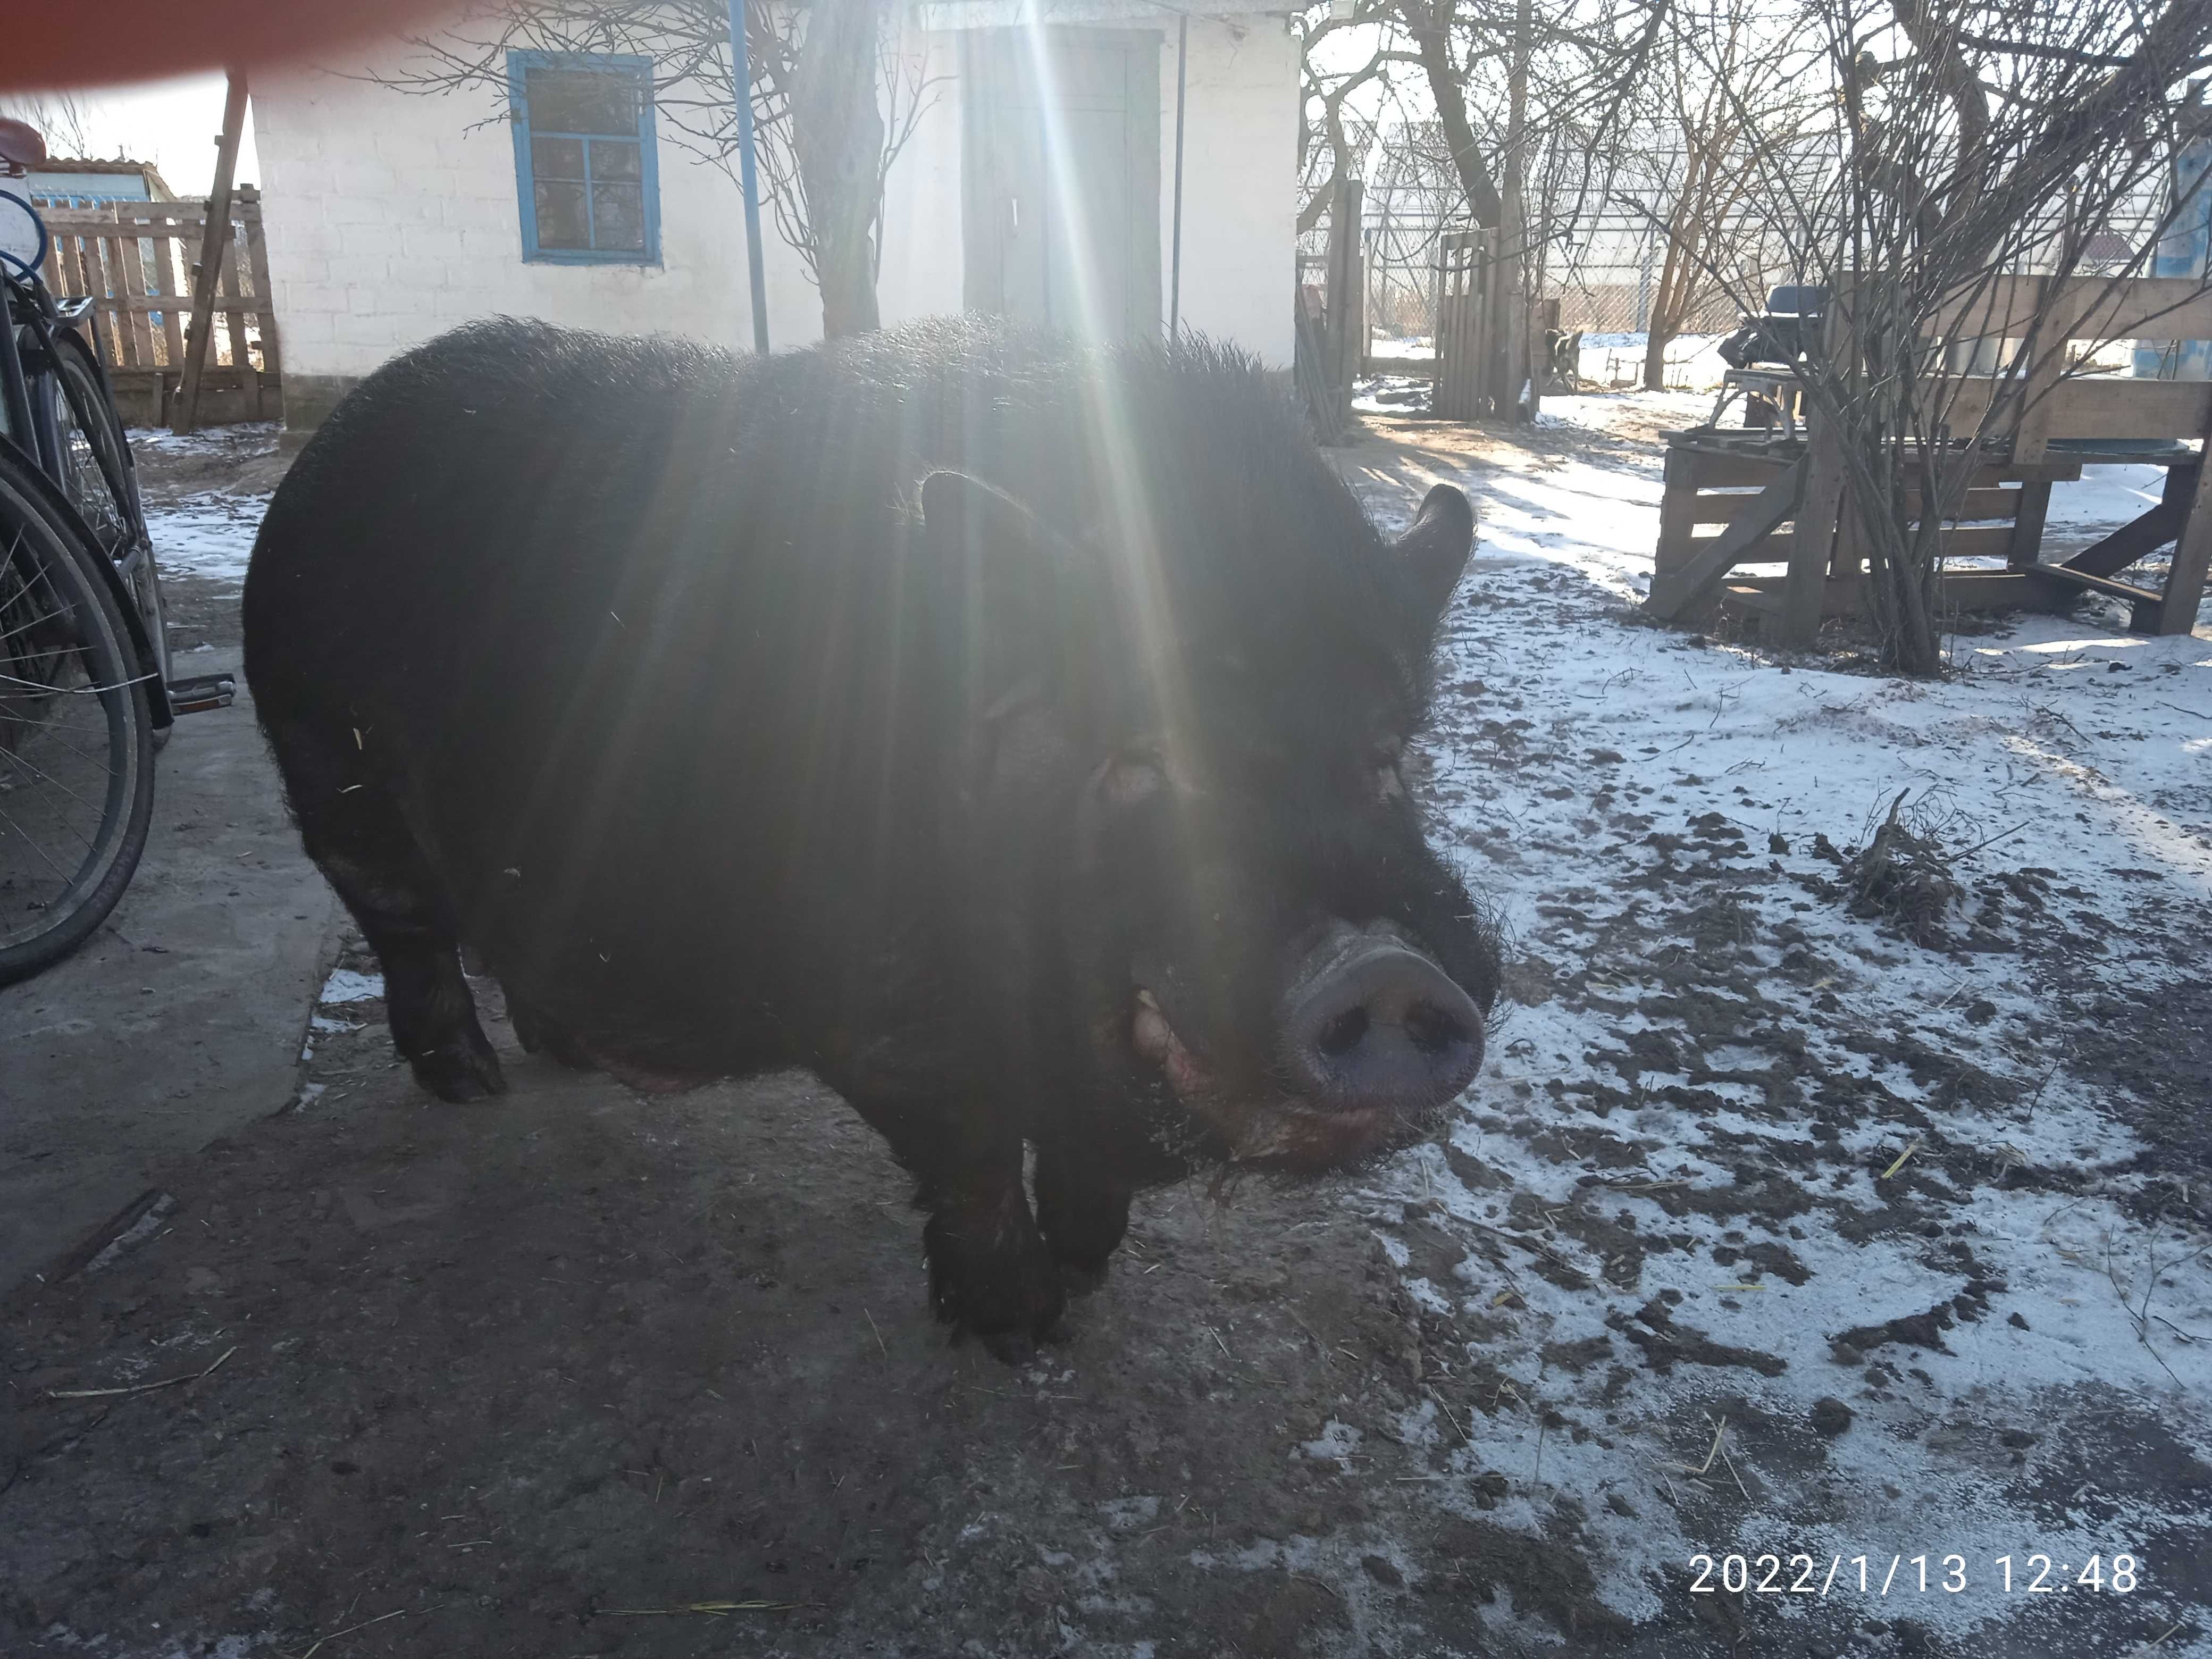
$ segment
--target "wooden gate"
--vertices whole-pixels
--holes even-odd
[[[206,203],[123,201],[88,208],[41,208],[54,244],[46,276],[58,297],[92,297],[107,368],[126,419],[134,424],[166,425],[183,376],[191,307],[207,216]],[[281,363],[258,191],[242,185],[234,193],[230,229],[218,259],[201,422],[276,419],[281,412]]]
[[[1492,380],[1496,308],[1491,287],[1496,272],[1494,230],[1472,227],[1443,233],[1438,240],[1439,298],[1437,337],[1437,370],[1433,409],[1438,417],[1460,421],[1472,420],[1493,413],[1488,384]]]

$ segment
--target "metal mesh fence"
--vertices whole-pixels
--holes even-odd
[[[1364,311],[1370,351],[1388,355],[1417,355],[1433,347],[1439,291],[1437,252],[1440,234],[1452,222],[1370,212],[1362,230],[1365,283]],[[1664,246],[1655,235],[1647,247],[1590,246],[1552,253],[1547,261],[1544,297],[1559,301],[1561,328],[1601,334],[1644,332],[1663,264]],[[1298,243],[1298,279],[1316,307],[1324,303],[1328,228],[1325,222],[1301,234]],[[1725,294],[1710,290],[1692,310],[1686,333],[1724,332],[1736,325],[1738,307]]]
[[[1543,297],[1559,302],[1559,327],[1599,337],[1589,344],[1629,350],[1632,341],[1607,342],[1607,336],[1637,337],[1647,333],[1666,262],[1666,237],[1656,221],[1664,197],[1655,191],[1646,210],[1610,205],[1578,222],[1544,251]],[[1424,210],[1394,210],[1389,194],[1380,191],[1368,197],[1361,233],[1365,286],[1364,309],[1369,355],[1419,356],[1433,349],[1438,299],[1437,247],[1441,233],[1459,221]],[[1729,285],[1706,277],[1679,328],[1682,336],[1722,335],[1735,328],[1746,301],[1754,306],[1772,286],[1807,279],[1793,272],[1790,251],[1766,228],[1746,220],[1724,226],[1708,245],[1725,246],[1736,276]],[[2149,252],[2172,206],[2166,179],[2153,175],[2116,207],[2080,266],[2085,274],[2150,274]],[[1325,220],[1298,238],[1299,280],[1315,307],[1323,304],[1328,228]]]

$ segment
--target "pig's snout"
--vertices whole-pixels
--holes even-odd
[[[1439,1105],[1461,1091],[1475,1076],[1484,1054],[1484,1019],[1473,1000],[1437,964],[1387,927],[1357,929],[1340,924],[1294,970],[1283,1001],[1280,1030],[1292,1088],[1316,1109],[1333,1112],[1413,1114]]]

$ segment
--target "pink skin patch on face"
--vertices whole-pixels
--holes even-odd
[[[1322,1170],[1349,1161],[1382,1146],[1399,1121],[1395,1115],[1378,1109],[1345,1113],[1320,1113],[1291,1098],[1269,1103],[1234,1101],[1224,1093],[1212,1072],[1186,1048],[1150,990],[1139,989],[1130,1029],[1132,1046],[1141,1058],[1159,1067],[1183,1107],[1218,1130],[1228,1140],[1237,1161],[1269,1161],[1305,1170]]]

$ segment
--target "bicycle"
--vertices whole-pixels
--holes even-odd
[[[0,273],[8,326],[0,329],[0,986],[34,974],[76,950],[112,911],[135,872],[151,819],[154,750],[181,708],[227,704],[230,688],[219,677],[191,687],[195,699],[173,697],[160,586],[129,446],[91,331],[90,301],[57,302],[39,274],[51,245],[44,223],[24,197],[0,189]],[[36,132],[20,122],[0,120],[0,178],[18,179],[45,159]]]

